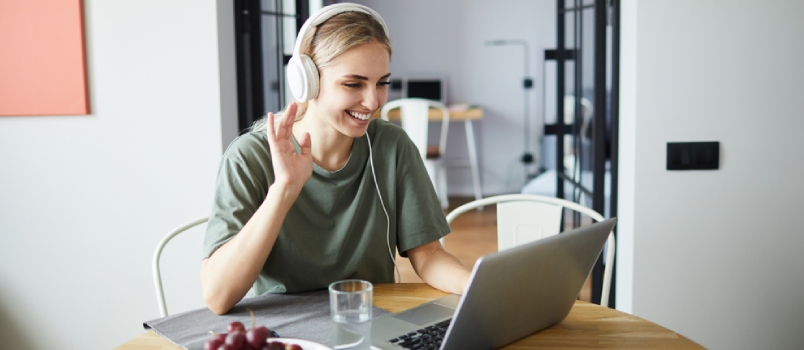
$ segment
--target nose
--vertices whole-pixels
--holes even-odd
[[[364,94],[363,101],[363,106],[367,108],[372,111],[377,110],[387,97],[387,92],[380,88],[376,87],[371,87],[373,88],[368,88]]]

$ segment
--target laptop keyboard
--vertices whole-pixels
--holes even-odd
[[[445,334],[452,320],[448,319],[439,323],[420,329],[416,331],[401,335],[392,339],[388,340],[391,343],[407,349],[417,350],[422,349],[439,349],[443,340]]]

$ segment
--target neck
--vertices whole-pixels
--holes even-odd
[[[321,167],[329,171],[334,171],[342,168],[347,162],[350,156],[354,139],[341,133],[322,121],[322,119],[315,116],[308,110],[304,117],[299,121],[294,124],[293,131],[294,136],[298,141],[305,132],[309,133],[311,137],[311,154],[314,162]]]

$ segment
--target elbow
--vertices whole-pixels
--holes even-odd
[[[230,311],[233,306],[233,304],[224,298],[220,297],[220,295],[216,293],[211,293],[206,290],[204,290],[203,296],[204,302],[208,309],[217,315],[221,315],[225,314]]]
[[[209,310],[218,315],[222,315],[226,313],[234,306],[235,302],[231,302],[231,299],[226,291],[221,289],[205,274],[205,270],[202,269],[201,277],[202,295],[205,304]]]
[[[214,269],[207,265],[207,260],[205,260],[201,272],[201,278],[202,296],[205,304],[209,310],[218,315],[222,315],[228,313],[246,294],[250,285],[238,285],[239,283],[230,279],[231,275],[226,278],[221,278],[214,273]]]
[[[226,314],[231,308],[232,307],[227,307],[223,305],[215,305],[208,303],[207,304],[208,309],[214,313],[219,316],[222,315]]]

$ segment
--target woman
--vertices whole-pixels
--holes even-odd
[[[293,103],[275,117],[272,113],[252,127],[251,131],[237,138],[224,153],[219,170],[216,193],[205,242],[201,278],[204,300],[211,311],[222,315],[244,297],[272,293],[288,293],[325,288],[333,281],[355,278],[378,283],[394,282],[393,246],[409,258],[417,274],[433,287],[452,293],[462,293],[471,272],[443,249],[438,240],[450,231],[418,151],[403,130],[392,124],[372,118],[386,102],[390,73],[391,48],[386,28],[379,15],[361,5],[338,4],[336,9],[354,9],[334,15],[307,30],[302,27],[294,57],[305,53],[311,60],[318,85],[306,102]],[[332,5],[320,11],[332,11]]]

